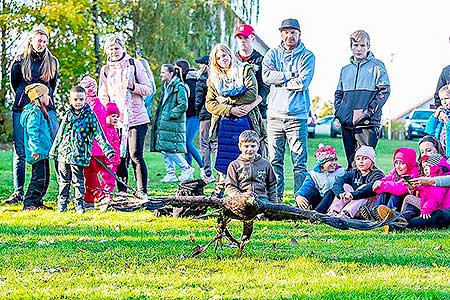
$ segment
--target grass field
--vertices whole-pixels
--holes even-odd
[[[188,258],[194,246],[208,242],[215,234],[213,217],[207,220],[156,218],[152,212],[142,211],[131,213],[89,211],[81,216],[71,212],[64,214],[48,211],[22,211],[20,206],[0,205],[0,299],[164,299],[168,298],[203,299],[450,299],[450,240],[448,230],[406,231],[387,234],[381,229],[366,232],[354,231],[340,231],[324,225],[305,222],[279,222],[257,221],[252,238],[241,258],[236,255],[236,249],[225,247],[216,254],[210,249],[198,258]],[[147,153],[146,158],[148,163],[150,193],[155,194],[171,194],[175,189],[175,185],[159,184],[163,168],[160,155]],[[416,147],[416,142],[382,140],[377,148],[378,164],[386,171],[391,169],[393,149],[400,146]],[[0,152],[0,195],[3,199],[12,192],[11,152]],[[309,167],[314,163],[312,155],[319,142],[336,145],[343,165],[345,161],[340,139],[318,138],[309,141]],[[46,203],[54,204],[57,186],[53,177]],[[291,166],[287,159],[287,179],[288,195],[292,195],[292,181]],[[233,233],[240,233],[240,224],[236,222],[231,225]]]

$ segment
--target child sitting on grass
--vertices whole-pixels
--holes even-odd
[[[401,210],[401,216],[399,219],[403,225],[407,225],[407,221],[419,216],[423,219],[430,219],[433,212],[442,209],[450,209],[450,188],[446,187],[440,187],[428,185],[414,187],[418,192],[419,197],[413,196],[411,195],[406,197]],[[446,175],[450,175],[450,166],[447,161],[447,159],[438,153],[422,156],[422,168],[425,176],[432,177]],[[386,206],[380,205],[377,210],[381,220],[393,218],[395,215],[393,210]]]
[[[32,176],[26,193],[24,197],[24,205],[23,210],[48,209],[54,209],[43,204],[43,198],[47,191],[50,179],[49,156],[49,152],[53,142],[51,138],[49,116],[47,110],[50,99],[48,86],[38,83],[25,86],[25,91],[31,102],[25,106],[20,118],[20,122],[24,130],[24,140],[26,161],[32,165]]]
[[[120,139],[116,127],[120,116],[120,112],[116,103],[112,102],[108,103],[105,108],[97,96],[97,85],[95,79],[89,76],[85,76],[80,82],[80,86],[86,90],[86,98],[87,102],[96,116],[101,127],[110,145],[114,148],[115,154],[112,159],[108,159],[103,152],[96,141],[94,139],[92,150],[92,155],[89,166],[84,169],[85,183],[85,195],[84,200],[86,205],[92,205],[96,202],[96,207],[102,210],[106,210],[110,201],[111,201],[116,182],[115,178],[109,171],[116,173],[117,167],[120,163]],[[103,165],[105,165],[111,170],[107,171]]]
[[[298,207],[302,209],[306,209],[309,207],[321,213],[326,213],[333,200],[334,196],[332,189],[337,177],[343,176],[345,174],[345,170],[341,166],[337,164],[337,154],[333,146],[326,146],[320,144],[314,155],[317,162],[316,166],[311,170],[308,173],[302,185],[299,190],[294,196]]]
[[[387,176],[373,183],[373,190],[379,195],[375,205],[375,209],[380,205],[385,205],[393,209],[400,210],[404,199],[410,192],[407,185],[405,184],[405,180],[402,180],[403,176],[409,176],[409,178],[417,178],[419,171],[416,160],[416,153],[414,149],[410,148],[399,148],[394,151],[393,163],[394,161],[394,167]],[[360,212],[364,219],[373,219],[373,216],[377,215],[375,211],[370,211],[366,206],[362,206]]]
[[[255,193],[260,200],[275,203],[277,202],[276,184],[277,183],[274,171],[269,161],[263,158],[257,153],[260,145],[259,142],[260,138],[256,132],[252,130],[244,130],[239,136],[239,143],[238,145],[241,152],[238,158],[230,163],[227,169],[227,173],[225,187],[228,196],[236,196],[243,193]]]
[[[80,86],[75,86],[70,91],[70,107],[64,116],[51,150],[50,155],[58,161],[58,181],[59,185],[58,206],[58,211],[63,212],[67,210],[68,203],[70,199],[70,188],[72,183],[75,191],[74,204],[77,213],[84,213],[85,209],[83,200],[85,195],[84,169],[90,163],[93,140],[96,140],[108,159],[111,159],[115,154],[114,150],[108,143],[99,124],[97,118],[86,101],[86,91]]]
[[[353,164],[353,168],[349,170],[341,177],[337,178],[332,190],[336,196],[327,213],[334,216],[354,218],[359,216],[358,211],[362,205],[367,205],[372,208],[373,206],[376,194],[372,188],[374,182],[384,177],[384,173],[375,164],[375,152],[372,147],[363,145],[355,151],[355,160]]]

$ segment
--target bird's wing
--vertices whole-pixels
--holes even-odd
[[[313,211],[300,209],[296,207],[280,204],[275,204],[264,202],[260,208],[269,219],[282,220],[291,219],[295,220],[298,219],[306,219],[318,221],[338,229],[345,230],[349,229],[368,230],[376,228],[381,226],[388,225],[395,220],[383,221],[370,221],[347,218],[341,217],[331,216]]]

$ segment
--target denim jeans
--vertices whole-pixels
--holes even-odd
[[[211,121],[209,118],[208,120],[204,120],[200,121],[200,130],[199,139],[200,151],[204,164],[204,171],[207,176],[212,176],[212,162],[211,157],[215,159],[216,153],[217,143],[213,142],[210,142],[209,137],[209,133]]]
[[[175,164],[180,167],[181,170],[189,169],[190,166],[185,159],[180,153],[174,153],[164,152],[163,150],[162,154],[164,163],[165,164],[166,174],[171,174],[175,175]]]
[[[23,196],[24,194],[25,172],[25,157],[24,136],[24,132],[23,128],[20,123],[21,112],[13,112],[12,118],[13,122],[13,172],[14,192]]]
[[[191,167],[192,165],[192,161],[194,158],[200,168],[203,168],[204,166],[203,160],[199,152],[194,144],[194,139],[197,134],[199,130],[199,120],[198,116],[191,116],[186,119],[186,144],[187,152],[185,155],[186,160]]]
[[[146,133],[148,128],[148,124],[144,124],[135,126],[129,128],[128,135],[128,146],[127,157],[121,159],[121,161],[117,169],[117,176],[122,179],[124,183],[128,184],[128,167],[130,160],[134,171],[134,175],[136,180],[137,190],[144,193],[147,193],[147,184],[148,174],[146,164],[143,155],[144,145]],[[126,191],[127,187],[119,182],[118,181],[117,186],[119,191]]]
[[[307,173],[307,119],[269,117],[267,122],[268,132],[268,147],[269,157],[277,178],[277,193],[278,197],[282,197],[285,189],[284,170],[284,160],[286,145],[287,142],[291,151],[291,158],[293,166],[294,180],[294,194],[297,193],[302,185]]]
[[[42,159],[32,164],[32,175],[28,187],[27,191],[24,198],[24,206],[39,206],[43,204],[43,198],[47,191],[49,184],[50,177],[49,170],[49,159]]]

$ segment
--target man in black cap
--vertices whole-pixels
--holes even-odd
[[[315,58],[312,52],[306,49],[300,38],[301,32],[299,22],[295,19],[285,19],[279,29],[281,33],[282,42],[278,47],[270,49],[265,55],[262,65],[263,79],[266,84],[271,85],[270,93],[267,98],[267,114],[269,157],[277,177],[277,194],[281,203],[284,191],[284,162],[285,146],[287,142],[291,151],[291,158],[293,163],[294,181],[294,193],[296,193],[302,185],[307,173],[307,121],[310,109],[310,101],[308,87],[314,74]]]

